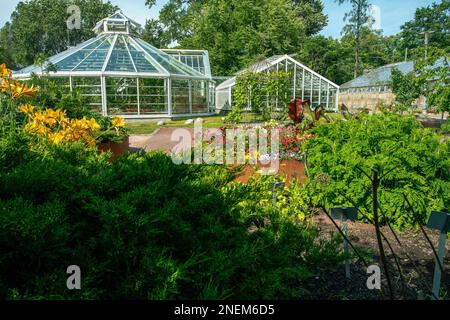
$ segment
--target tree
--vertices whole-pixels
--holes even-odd
[[[11,49],[8,45],[2,45],[9,42],[9,34],[10,24],[11,23],[7,22],[4,27],[0,29],[0,64],[6,63],[5,64],[11,69],[15,69],[16,67],[14,64]]]
[[[154,19],[150,19],[146,21],[146,23],[142,37],[142,39],[147,42],[158,48],[165,48],[169,46],[171,42],[168,38],[163,26],[158,20]]]
[[[260,0],[256,6],[254,0],[169,0],[167,4],[161,9],[157,25],[153,21],[149,27],[149,33],[156,43],[166,44],[175,43],[181,47],[188,48],[209,50],[214,74],[230,75],[253,62],[259,57],[296,52],[305,38],[321,30],[326,23],[326,17],[322,12],[323,6],[320,0]],[[147,1],[148,4],[154,4],[154,1]]]
[[[412,49],[420,48],[424,46],[424,35],[420,34],[425,31],[430,32],[429,37],[429,45],[434,47],[443,49],[450,53],[450,39],[449,35],[450,25],[450,0],[442,0],[442,3],[434,3],[430,6],[417,9],[413,20],[405,23],[401,28],[400,36],[404,39],[403,44],[403,49],[407,48]]]
[[[355,79],[360,73],[360,50],[361,32],[364,26],[368,21],[369,17],[368,14],[369,4],[368,0],[336,0],[340,5],[348,1],[352,6],[352,10],[344,15],[344,21],[348,22],[343,29],[343,34],[349,33],[353,34],[355,39],[354,48],[355,59],[354,72]]]
[[[292,4],[296,7],[298,17],[309,22],[306,26],[306,36],[312,36],[317,34],[328,24],[328,18],[323,12],[324,6],[321,0],[311,0],[307,1],[303,0],[292,0]]]
[[[299,50],[294,58],[301,62],[328,79],[338,84],[342,84],[354,78],[352,70],[354,61],[351,57],[352,51],[352,46],[347,43],[329,37],[329,38],[322,36],[315,36],[313,37],[308,37],[302,42]]]
[[[445,112],[450,112],[450,55],[445,50],[433,47],[430,47],[426,49],[428,50],[427,58],[423,58],[418,61],[415,68],[415,72],[416,76],[415,80],[418,85],[422,84],[423,88],[428,100],[428,106],[434,106],[438,112],[442,112],[442,119]]]
[[[410,108],[412,104],[422,93],[421,89],[422,85],[416,81],[415,76],[413,71],[405,75],[398,69],[394,68],[392,71],[391,81],[391,85],[392,91],[396,96],[396,102],[399,104],[397,108],[400,112],[406,111]]]
[[[23,67],[32,64],[39,54],[50,56],[65,50],[71,45],[79,43],[94,36],[92,29],[98,21],[114,12],[117,8],[109,2],[104,3],[100,0],[33,0],[26,2],[20,2],[11,16],[11,23],[2,28],[2,32],[7,32],[9,36],[5,39],[4,37],[0,38],[0,47],[11,48],[11,54],[14,58],[14,65],[18,67]],[[81,30],[73,30],[68,33],[66,23],[68,17],[67,8],[73,4],[79,6],[81,10],[82,26]]]

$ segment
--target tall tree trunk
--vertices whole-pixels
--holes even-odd
[[[355,40],[355,61],[354,74],[354,78],[355,78],[360,75],[359,74],[359,58],[360,42],[361,22],[361,16],[363,9],[362,1],[360,0],[359,0],[357,6],[357,17],[356,21]]]
[[[359,75],[359,53],[360,47],[359,38],[359,34],[358,32],[355,41],[355,59],[354,74],[354,78],[358,77]]]

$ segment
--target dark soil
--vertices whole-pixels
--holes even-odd
[[[304,298],[311,299],[391,299],[383,268],[381,266],[374,225],[358,222],[349,222],[349,241],[362,253],[364,258],[369,265],[378,264],[382,269],[382,292],[378,290],[369,290],[366,285],[368,277],[366,266],[355,257],[351,266],[352,276],[350,280],[346,279],[343,265],[341,270],[321,270],[314,279],[306,284],[309,291]],[[393,283],[394,299],[429,299],[431,295],[431,289],[435,263],[433,252],[423,233],[419,230],[412,230],[396,234],[401,244],[399,244],[390,230],[387,226],[380,229],[388,240],[397,256],[403,275],[404,282],[402,281],[393,255],[385,241],[383,243],[388,260],[389,273]],[[339,232],[328,217],[323,212],[313,218],[322,238],[328,238]],[[450,244],[448,240],[446,258],[444,262],[445,273],[442,278],[441,292],[441,298],[450,299]],[[437,247],[439,235],[437,231],[425,228],[428,235],[435,248]]]

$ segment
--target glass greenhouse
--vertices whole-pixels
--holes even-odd
[[[32,74],[49,77],[67,87],[69,91],[77,90],[88,99],[91,107],[104,115],[120,115],[126,118],[156,118],[189,115],[206,115],[214,111],[214,83],[211,77],[208,55],[203,52],[165,52],[156,48],[139,38],[141,27],[138,23],[126,17],[120,10],[114,14],[98,22],[94,29],[96,37],[49,58],[45,66],[32,65],[16,73],[15,77],[21,79],[30,78]]]
[[[283,71],[290,74],[289,87],[288,93],[290,97],[305,100],[309,100],[313,107],[320,105],[324,106],[328,110],[337,110],[339,90],[339,86],[300,63],[288,55],[277,55],[261,61],[247,69],[239,72],[236,76],[229,79],[223,82],[216,87],[216,110],[231,110],[233,105],[233,89],[236,84],[236,77],[248,71],[263,73]],[[278,108],[284,107],[279,104]]]

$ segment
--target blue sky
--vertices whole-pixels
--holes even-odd
[[[433,0],[372,0],[371,3],[378,6],[381,12],[381,26],[385,35],[392,35],[398,33],[402,24],[412,19],[416,8],[432,4]],[[157,6],[149,10],[145,5],[145,0],[112,0],[111,2],[117,5],[123,10],[125,14],[139,22],[144,24],[146,19],[153,18],[158,16],[158,12],[167,0],[157,0]],[[348,4],[339,6],[334,0],[323,0],[325,7],[325,12],[329,18],[329,25],[320,33],[326,36],[331,36],[339,39],[342,28],[344,24],[343,19],[345,12],[349,11],[350,7]],[[10,16],[19,0],[0,0],[0,6],[2,9],[0,12],[0,26],[3,26],[5,22],[9,20]],[[434,2],[441,2],[438,0]]]

